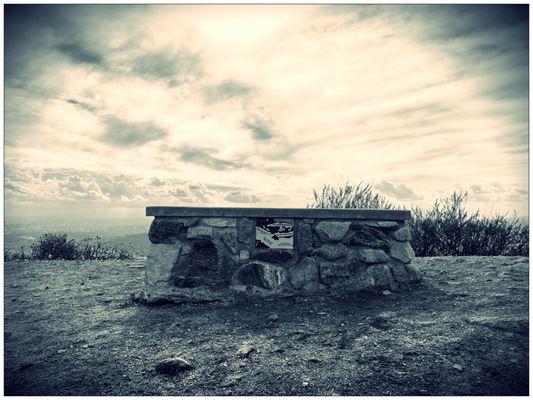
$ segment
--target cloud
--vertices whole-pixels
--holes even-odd
[[[149,142],[162,139],[168,136],[166,132],[150,123],[137,123],[127,122],[114,117],[106,117],[104,121],[106,128],[105,133],[99,137],[99,140],[103,142],[114,146],[127,148],[139,146]]]
[[[59,182],[59,193],[64,197],[71,200],[97,200],[106,202],[110,200],[109,197],[104,194],[96,182],[92,181],[88,182],[76,175],[70,176],[65,180]]]
[[[238,98],[247,97],[253,92],[251,87],[236,81],[229,80],[221,83],[217,85],[209,85],[204,88],[204,97],[207,103],[213,103],[233,98]]]
[[[260,199],[256,196],[251,194],[243,193],[239,191],[234,191],[229,193],[225,196],[225,200],[230,202],[241,203],[256,203],[260,201]]]
[[[257,116],[251,117],[243,122],[243,126],[248,129],[249,129],[252,134],[253,138],[259,141],[268,141],[275,136],[273,132],[272,128],[269,123],[265,120]]]
[[[67,42],[61,43],[56,46],[56,49],[65,55],[71,60],[75,62],[100,66],[104,66],[104,59],[103,55],[92,49],[87,46],[87,44],[79,41],[71,41]]]
[[[66,103],[75,105],[80,107],[88,111],[93,112],[97,110],[97,107],[94,106],[86,102],[79,101],[75,99],[69,98],[65,100]]]
[[[376,189],[384,194],[389,195],[401,200],[419,200],[423,198],[415,194],[412,189],[409,188],[403,184],[399,184],[395,185],[393,183],[383,180],[381,182],[375,185]]]
[[[202,65],[201,58],[198,53],[194,53],[184,48],[176,51],[169,49],[164,49],[156,51],[148,52],[139,56],[132,61],[132,72],[137,75],[150,79],[163,80],[172,86],[186,82],[197,80],[202,74]]]
[[[239,169],[250,165],[242,161],[231,161],[225,160],[215,157],[212,155],[217,153],[216,149],[209,147],[198,148],[186,146],[177,150],[180,155],[179,159],[185,162],[204,166],[218,170],[235,169]]]

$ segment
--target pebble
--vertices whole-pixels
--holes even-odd
[[[244,342],[238,349],[236,354],[242,357],[248,357],[251,353],[255,351],[256,349],[248,343]]]
[[[173,358],[165,359],[159,362],[155,367],[155,371],[162,374],[173,375],[189,370],[194,368],[189,362],[182,358],[177,357]]]
[[[381,293],[384,295],[391,295],[392,293],[392,292],[388,290],[385,290]]]
[[[457,370],[460,371],[464,370],[463,369],[463,366],[462,366],[458,364],[454,364],[452,367]]]
[[[274,322],[278,320],[279,318],[278,314],[276,313],[272,313],[268,316],[268,320]]]

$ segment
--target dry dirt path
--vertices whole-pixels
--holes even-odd
[[[424,277],[420,286],[392,294],[362,294],[355,296],[288,298],[277,301],[251,301],[239,304],[197,304],[151,307],[128,304],[128,294],[142,287],[143,269],[131,262],[12,262],[5,264],[4,330],[5,394],[12,395],[484,395],[528,395],[528,259],[521,257],[418,258],[415,262]],[[158,374],[153,369],[159,360],[180,355],[193,364],[194,369],[172,376]]]

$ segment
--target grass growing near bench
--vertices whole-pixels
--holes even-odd
[[[425,209],[418,207],[411,207],[412,217],[409,224],[413,239],[411,243],[417,256],[469,256],[512,255],[529,256],[529,225],[522,223],[515,217],[510,217],[506,215],[482,216],[479,211],[469,214],[464,207],[468,196],[467,192],[455,192],[445,199],[437,199],[431,208]],[[314,202],[307,206],[311,208],[348,208],[371,209],[396,209],[403,208],[392,203],[382,196],[373,192],[371,184],[360,183],[356,185],[346,184],[336,189],[330,185],[325,185],[320,191],[314,190]]]

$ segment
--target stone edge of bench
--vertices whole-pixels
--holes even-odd
[[[146,216],[161,217],[219,217],[234,218],[245,217],[298,218],[331,219],[346,219],[379,220],[404,221],[412,219],[410,210],[387,210],[365,209],[328,209],[306,208],[252,208],[230,207],[190,207],[168,206],[148,206],[146,209]]]

